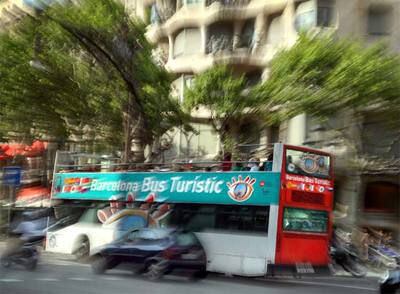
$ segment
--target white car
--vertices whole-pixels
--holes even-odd
[[[46,238],[46,251],[58,253],[73,254],[79,259],[89,256],[93,249],[111,242],[133,228],[138,228],[145,227],[148,223],[150,227],[155,225],[147,213],[148,212],[138,209],[124,209],[110,216],[103,224],[99,221],[98,214],[99,208],[91,208],[86,210],[77,223],[55,231],[48,230]]]

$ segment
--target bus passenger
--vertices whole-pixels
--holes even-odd
[[[272,171],[273,159],[273,154],[270,154],[267,159],[268,160],[263,163],[263,167],[262,170],[267,171]]]
[[[249,160],[248,168],[249,166],[250,170],[251,171],[259,171],[259,159],[254,157]]]
[[[223,158],[222,167],[222,171],[230,171],[232,167],[232,164],[231,159],[232,157],[231,153],[227,152],[224,156]]]
[[[244,171],[246,170],[243,166],[242,162],[235,162],[232,167],[232,171]]]

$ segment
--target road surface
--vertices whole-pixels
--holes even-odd
[[[36,271],[28,272],[21,268],[14,267],[10,269],[0,269],[0,292],[10,294],[60,294],[83,293],[103,294],[132,293],[177,294],[207,294],[218,293],[241,294],[299,294],[304,293],[311,294],[316,293],[331,294],[364,293],[362,294],[377,293],[376,280],[368,279],[360,279],[337,277],[293,279],[295,278],[254,279],[213,275],[202,281],[196,282],[191,281],[181,276],[168,276],[161,280],[155,282],[149,281],[140,276],[134,276],[131,272],[119,270],[112,270],[103,275],[99,276],[92,274],[89,265],[77,263],[59,256],[49,255],[44,254]]]

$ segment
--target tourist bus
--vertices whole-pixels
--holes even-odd
[[[297,265],[326,266],[329,262],[329,244],[332,231],[332,211],[333,187],[332,158],[328,153],[313,149],[274,143],[272,170],[210,172],[206,171],[172,172],[63,172],[54,174],[52,198],[67,201],[92,201],[100,204],[89,210],[98,223],[94,232],[92,227],[85,229],[70,229],[66,228],[48,233],[46,250],[57,252],[72,253],[81,246],[82,235],[86,241],[85,247],[91,249],[109,242],[127,228],[127,224],[139,226],[179,226],[195,232],[206,250],[208,271],[245,276],[261,276],[266,274],[270,265]],[[111,226],[120,220],[124,224]],[[112,233],[103,233],[111,228]]]

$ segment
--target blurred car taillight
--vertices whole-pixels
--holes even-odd
[[[163,258],[167,259],[171,259],[177,254],[177,250],[172,247],[168,247],[170,248],[165,249],[162,254]]]

